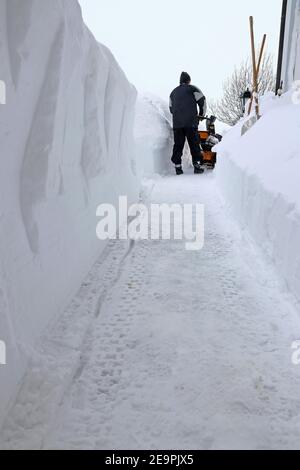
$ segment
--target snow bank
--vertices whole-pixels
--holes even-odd
[[[136,157],[139,173],[142,175],[166,174],[173,168],[170,161],[172,153],[173,138],[172,127],[172,118],[167,103],[157,96],[148,93],[139,95],[136,106],[135,132],[136,150],[137,154]]]
[[[300,196],[299,185],[300,163],[300,106],[292,103],[291,92],[280,98],[275,97],[271,94],[267,95],[262,102],[262,118],[248,133],[241,137],[241,130],[242,122],[238,124],[230,131],[226,135],[222,143],[217,146],[219,154],[219,163],[217,171],[218,180],[225,195],[228,199],[236,216],[250,231],[252,235],[260,245],[274,261],[289,287],[300,301],[300,254],[299,250],[300,230]]]
[[[130,200],[136,200],[138,195],[138,183],[132,149],[133,145],[132,133],[136,93],[108,49],[98,44],[83,23],[80,8],[76,0],[1,0],[0,5],[0,49],[1,79],[6,82],[7,104],[0,106],[0,139],[1,143],[0,200],[0,340],[5,341],[7,348],[7,366],[0,366],[0,421],[17,388],[25,369],[30,350],[50,321],[60,314],[105,246],[96,239],[96,207],[102,202],[116,202],[119,194],[128,194]]]

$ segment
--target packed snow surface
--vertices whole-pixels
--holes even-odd
[[[181,178],[167,177],[148,181],[144,194],[146,203],[204,203],[206,208],[206,237],[204,250],[196,252],[186,252],[184,241],[168,241],[112,242],[91,272],[61,320],[43,340],[40,347],[40,355],[29,369],[16,402],[7,419],[0,438],[2,448],[71,449],[282,449],[300,447],[299,397],[300,368],[292,364],[291,343],[300,338],[300,321],[293,299],[277,276],[272,264],[268,264],[254,245],[233,221],[218,191],[214,176],[207,174],[203,176],[186,175]],[[54,351],[53,344],[57,345],[58,351]]]

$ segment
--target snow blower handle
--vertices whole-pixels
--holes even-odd
[[[254,32],[254,19],[252,15],[249,20],[250,21],[250,25],[251,47],[252,56],[253,76],[253,89],[255,97],[254,96],[256,117],[259,119],[259,111],[258,90],[258,69],[256,59],[255,41]]]
[[[211,122],[215,122],[217,118],[214,116],[213,115],[209,117],[210,116],[203,116],[199,115],[198,117],[201,121],[206,120],[210,120]]]
[[[260,72],[263,56],[266,42],[267,36],[265,33],[264,35],[260,51],[259,59],[258,61],[256,73],[257,73],[257,83],[258,81]],[[248,115],[252,114],[251,113],[254,97],[252,93],[252,96],[249,104]],[[256,93],[254,90],[254,94]],[[257,84],[258,87],[258,82]],[[258,100],[258,97],[257,98]]]

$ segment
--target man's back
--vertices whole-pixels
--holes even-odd
[[[205,109],[205,98],[202,92],[196,87],[192,85],[184,83],[179,86],[171,93],[170,100],[170,110],[173,115],[173,128],[185,128],[198,127],[198,113],[197,104],[200,109],[200,114],[204,115]]]

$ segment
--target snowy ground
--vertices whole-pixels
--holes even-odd
[[[64,316],[43,341],[43,348],[56,350],[51,369],[44,373],[48,380],[43,380],[42,358],[29,370],[16,403],[9,415],[0,438],[2,448],[83,449],[231,449],[300,448],[300,368],[291,364],[291,343],[300,338],[300,321],[295,301],[278,278],[272,266],[267,264],[258,249],[235,225],[218,193],[214,175],[202,176],[186,175],[182,178],[168,177],[154,180],[152,191],[148,191],[148,202],[197,202],[206,204],[206,246],[201,252],[186,252],[183,242],[138,242],[128,245],[124,242],[113,242],[93,269],[79,293]]]

